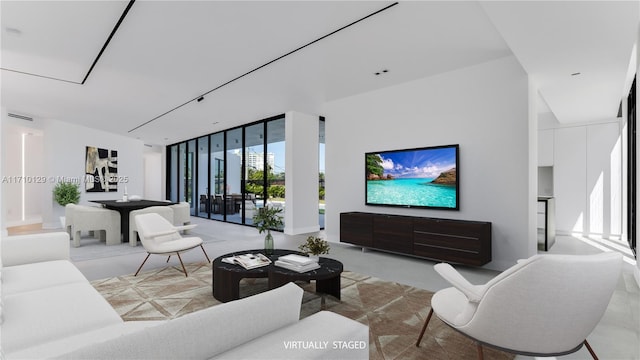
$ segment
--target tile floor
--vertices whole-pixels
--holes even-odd
[[[635,260],[627,255],[622,276],[605,315],[588,340],[601,359],[620,360],[640,359],[640,291],[633,277],[633,269]],[[431,269],[435,262],[371,250],[363,251],[358,247],[341,244],[332,244],[330,256],[345,263],[345,269],[433,291],[450,286]],[[240,250],[261,248],[264,235],[258,233],[255,228],[196,218],[192,218],[193,222],[200,225],[193,233],[200,233],[224,240],[205,244],[206,249],[211,259],[227,253]],[[91,280],[134,273],[145,256],[141,252],[98,259],[75,262],[76,266]],[[560,236],[548,253],[585,254],[599,252],[604,248],[629,252],[628,247],[622,242],[611,242]],[[460,266],[456,266],[470,282],[480,284],[496,275],[496,271]],[[281,233],[274,233],[276,247],[281,248],[295,249],[307,236],[287,236]],[[164,257],[152,256],[145,265],[144,269],[166,266]],[[585,348],[577,352],[557,359],[591,359]],[[186,262],[202,260],[202,252],[194,250],[185,254],[183,258]],[[520,355],[517,359],[532,359]]]

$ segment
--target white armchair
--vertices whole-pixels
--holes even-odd
[[[472,285],[450,265],[444,263],[435,265],[435,270],[454,286],[434,293],[431,302],[431,309],[415,346],[419,346],[433,312],[446,324],[477,342],[478,356],[482,360],[482,346],[486,345],[505,351],[530,356],[558,356],[575,352],[585,345],[594,359],[598,359],[586,339],[601,319],[607,307],[620,276],[623,255],[614,251],[595,255],[537,255],[519,262],[484,285]]]
[[[137,246],[138,230],[137,225],[135,219],[136,216],[142,214],[155,213],[159,214],[172,224],[173,224],[174,212],[172,208],[168,206],[153,206],[145,208],[131,211],[129,214],[129,242],[131,246]]]
[[[80,247],[81,231],[99,231],[101,241],[105,241],[107,245],[112,245],[121,243],[121,229],[120,231],[121,221],[120,214],[116,211],[102,208],[87,206],[68,204],[65,208],[65,214],[71,215],[70,219],[65,218],[65,226],[67,231],[71,231],[73,238],[73,247]]]
[[[174,253],[177,255],[182,266],[185,276],[188,276],[186,269],[180,255],[181,252],[187,251],[199,246],[202,250],[208,262],[211,262],[202,244],[202,239],[198,237],[181,237],[179,231],[193,228],[197,225],[178,226],[177,227],[157,213],[136,214],[135,220],[140,236],[141,242],[148,254],[136,272],[134,276],[138,274],[151,254],[168,255],[167,263]]]

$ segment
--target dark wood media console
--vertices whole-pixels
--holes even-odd
[[[395,252],[425,258],[469,265],[480,266],[486,264],[491,261],[491,222],[486,222],[444,219],[357,212],[340,213],[340,241],[369,248]]]

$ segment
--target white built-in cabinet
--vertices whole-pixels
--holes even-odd
[[[556,228],[558,234],[578,233],[588,235],[601,235],[605,237],[620,235],[622,224],[621,216],[622,212],[621,144],[619,120],[604,123],[561,127],[552,129],[538,130],[538,158],[539,166],[553,166],[553,193],[556,203]]]

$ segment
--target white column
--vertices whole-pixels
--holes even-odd
[[[529,145],[529,164],[528,168],[529,174],[528,199],[528,232],[527,253],[530,257],[537,253],[537,206],[538,184],[538,108],[537,103],[539,95],[537,85],[532,75],[528,75],[528,123]]]
[[[285,185],[286,189],[285,198],[285,224],[284,233],[290,235],[309,233],[319,231],[319,201],[318,197],[319,177],[319,117],[292,111],[285,113]]]
[[[4,158],[5,157],[4,142],[2,139],[3,133],[2,129],[5,122],[5,118],[6,111],[4,108],[0,108],[0,116],[2,120],[0,123],[0,179],[2,179],[5,174],[3,168],[5,163]],[[2,196],[4,185],[3,187],[2,182],[0,182],[0,236],[6,236],[7,232],[5,224],[6,220],[5,213],[5,206],[3,202],[3,194]]]

